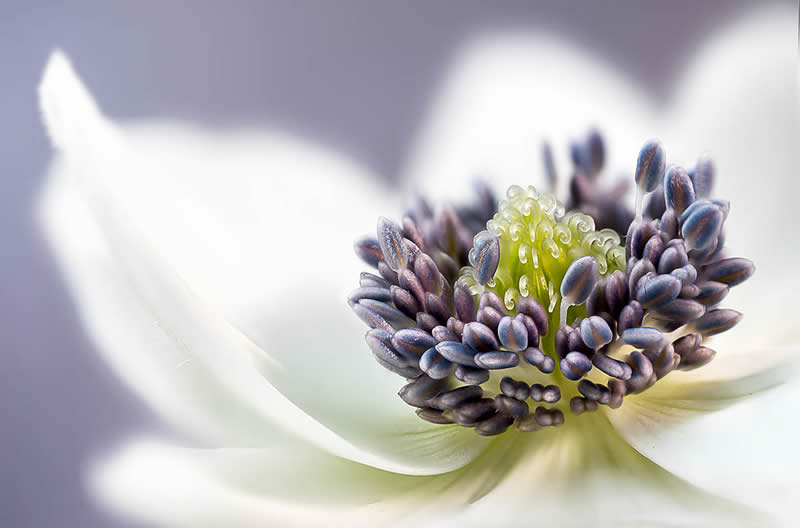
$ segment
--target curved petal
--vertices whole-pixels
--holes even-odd
[[[274,423],[342,456],[402,473],[436,473],[464,465],[479,452],[485,442],[464,431],[419,423],[394,394],[398,382],[388,383],[363,346],[345,303],[344,280],[356,282],[350,239],[371,208],[388,202],[381,190],[370,188],[369,177],[350,164],[278,134],[238,134],[228,139],[170,126],[120,130],[102,116],[64,58],[56,55],[47,69],[41,88],[43,110],[53,141],[64,153],[64,167],[53,172],[42,213],[54,244],[66,268],[86,324],[104,354],[127,381],[168,416],[183,424],[252,443]],[[339,391],[320,391],[339,384]]]
[[[91,475],[90,485],[95,495],[113,510],[126,516],[160,526],[228,526],[232,527],[261,526],[331,526],[368,524],[370,519],[377,522],[381,516],[400,516],[403,512],[391,507],[379,508],[375,504],[412,491],[420,482],[430,478],[389,473],[333,456],[323,451],[305,448],[197,450],[174,447],[150,442],[139,442],[127,446],[105,463],[98,464]]]
[[[755,512],[710,495],[674,477],[636,452],[614,433],[601,413],[581,422],[581,431],[548,430],[531,435],[513,434],[501,437],[480,457],[459,471],[435,476],[411,476],[388,473],[336,458],[320,451],[306,449],[188,450],[145,443],[128,448],[94,473],[93,488],[114,510],[158,525],[223,526],[359,526],[363,525],[444,526],[618,526],[622,525],[653,526],[707,525],[714,520],[734,527],[753,523]]]
[[[550,140],[562,186],[569,175],[568,140],[583,136],[588,126],[598,125],[609,140],[606,165],[614,170],[628,169],[631,174],[636,154],[645,138],[642,134],[653,121],[654,110],[649,99],[635,89],[630,79],[614,70],[599,57],[546,33],[505,33],[486,36],[471,44],[459,56],[434,103],[433,110],[416,143],[406,170],[410,184],[439,198],[453,200],[453,194],[471,188],[466,184],[478,174],[486,176],[498,192],[504,192],[510,184],[545,184],[539,146],[543,140]],[[659,131],[650,129],[647,133],[653,134]]]
[[[800,379],[797,374],[800,349],[796,346],[784,355],[792,360],[751,374],[719,380],[715,382],[683,380],[657,384],[643,394],[627,398],[624,406],[617,412],[609,411],[609,418],[622,436],[644,455],[675,474],[697,485],[767,512],[788,524],[794,513],[800,487],[800,456],[797,452],[796,441],[800,428],[787,414],[795,412],[797,399],[800,395]]]

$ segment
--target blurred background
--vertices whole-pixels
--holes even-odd
[[[0,0],[0,161],[3,188],[0,194],[0,342],[4,356],[0,372],[0,525],[12,527],[76,526],[85,528],[122,525],[94,507],[83,489],[82,468],[92,454],[110,448],[134,432],[159,429],[155,416],[124,389],[95,355],[74,314],[62,280],[37,229],[32,211],[51,152],[38,116],[36,86],[48,55],[55,46],[64,49],[105,111],[114,118],[165,117],[209,123],[269,125],[326,144],[363,163],[390,181],[395,180],[450,59],[469,38],[502,28],[545,30],[591,48],[635,79],[658,100],[667,98],[675,77],[700,41],[719,26],[746,15],[753,3],[731,1],[499,2],[463,1],[385,2],[345,0],[336,1],[126,2],[8,2]]]

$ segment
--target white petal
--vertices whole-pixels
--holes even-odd
[[[511,183],[540,186],[544,183],[539,144],[545,139],[551,141],[561,181],[569,176],[567,141],[584,135],[588,126],[597,125],[605,133],[609,143],[607,165],[615,171],[628,168],[630,174],[638,150],[649,135],[659,131],[644,127],[653,122],[654,111],[648,99],[640,93],[624,75],[613,71],[601,58],[548,34],[519,32],[490,35],[473,43],[461,53],[435,102],[432,113],[415,145],[407,171],[411,184],[442,199],[453,199],[453,193],[469,189],[468,182],[477,175],[485,175],[499,193],[503,193]]]
[[[227,527],[365,525],[382,517],[398,516],[403,512],[389,506],[379,507],[374,503],[388,502],[398,495],[411,492],[427,478],[389,473],[333,456],[323,451],[299,447],[268,449],[219,449],[215,450],[185,449],[149,442],[139,442],[128,446],[105,462],[97,465],[91,476],[90,484],[93,492],[105,505],[124,516],[160,526]]]
[[[792,5],[778,4],[755,10],[710,40],[687,69],[678,88],[672,105],[671,130],[665,133],[665,140],[673,144],[674,162],[693,165],[699,151],[706,151],[714,159],[718,170],[713,194],[732,201],[731,213],[727,221],[727,245],[737,251],[746,251],[764,267],[767,259],[796,255],[800,249],[797,237],[787,235],[797,223],[795,196],[800,192],[800,183],[793,175],[796,171],[796,149],[800,136],[800,107],[798,103],[796,10]],[[766,274],[778,269],[764,270]]]
[[[370,211],[389,201],[364,171],[332,155],[278,134],[238,133],[227,139],[174,126],[147,126],[123,132],[102,116],[63,58],[56,56],[45,74],[41,90],[45,120],[56,145],[65,152],[64,168],[54,171],[42,212],[53,242],[69,274],[85,322],[104,354],[130,384],[175,421],[219,436],[245,438],[248,446],[273,422],[340,455],[400,472],[433,473],[456,468],[474,457],[485,443],[466,431],[423,424],[395,396],[399,382],[375,365],[361,339],[362,331],[345,304],[346,283],[355,284],[358,270],[350,241],[377,216]],[[194,397],[208,383],[208,395],[197,401]]]
[[[759,366],[774,361],[780,350],[798,342],[796,330],[800,322],[792,285],[797,282],[793,263],[800,257],[800,242],[796,233],[797,207],[794,199],[800,192],[796,171],[796,150],[800,140],[800,107],[798,103],[796,10],[788,5],[773,5],[753,11],[711,40],[688,68],[673,103],[672,131],[666,135],[678,162],[693,163],[699,148],[709,153],[718,167],[714,195],[731,201],[731,212],[726,222],[726,243],[730,255],[747,257],[756,264],[756,274],[746,283],[733,289],[723,305],[744,312],[744,319],[735,329],[713,338],[710,346],[718,351],[715,368],[726,362],[745,361],[742,351],[757,350]]]
[[[659,465],[694,484],[769,513],[787,524],[794,515],[800,480],[800,456],[797,452],[796,441],[800,429],[793,417],[800,392],[797,371],[800,348],[795,346],[785,354],[792,361],[751,374],[710,382],[684,381],[660,382],[641,395],[626,398],[625,404],[619,411],[607,413],[620,434],[638,450]]]
[[[129,516],[159,525],[194,526],[330,526],[391,525],[434,527],[449,526],[618,526],[622,524],[686,526],[725,521],[730,527],[753,523],[752,511],[716,497],[683,482],[640,455],[616,435],[601,414],[585,418],[579,430],[553,429],[532,434],[507,435],[496,440],[491,449],[471,464],[453,473],[425,477],[391,474],[308,449],[234,450],[187,450],[144,443],[129,447],[95,472],[92,487],[109,506]]]

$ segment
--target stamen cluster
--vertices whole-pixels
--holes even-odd
[[[370,327],[365,339],[379,364],[409,380],[398,395],[428,422],[474,427],[480,435],[500,434],[513,424],[520,432],[564,424],[566,412],[576,415],[605,406],[620,408],[626,395],[644,391],[675,369],[692,370],[708,363],[716,353],[704,345],[706,338],[732,328],[742,317],[738,311],[717,307],[731,288],[747,279],[755,270],[750,260],[725,257],[723,225],[730,208],[728,202],[708,199],[715,170],[707,157],[690,173],[674,165],[666,171],[663,146],[649,141],[641,150],[636,168],[637,204],[635,213],[623,208],[616,191],[601,193],[596,181],[604,159],[603,140],[594,132],[571,148],[574,165],[569,203],[578,210],[593,211],[608,227],[627,223],[624,248],[615,229],[596,229],[593,217],[576,210],[566,212],[553,195],[512,186],[498,205],[487,185],[478,184],[476,205],[434,210],[420,197],[399,225],[380,217],[376,237],[366,237],[355,244],[356,253],[379,273],[362,273],[359,287],[348,299],[357,315]],[[556,178],[549,147],[544,148],[545,171],[554,187]],[[531,411],[528,399],[539,405]]]

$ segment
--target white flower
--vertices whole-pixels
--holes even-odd
[[[90,485],[100,498],[119,512],[162,526],[334,526],[398,522],[426,526],[596,525],[788,522],[799,484],[794,417],[799,387],[790,384],[740,403],[739,398],[779,383],[789,375],[784,358],[797,356],[795,201],[798,189],[795,158],[798,141],[795,18],[790,8],[770,7],[714,38],[698,55],[666,104],[660,106],[601,61],[554,39],[520,34],[479,42],[462,56],[412,157],[408,181],[448,199],[478,167],[509,182],[526,182],[539,171],[534,145],[545,135],[559,145],[591,123],[601,125],[613,144],[609,166],[625,169],[644,138],[658,134],[673,160],[691,161],[699,149],[709,149],[719,167],[717,194],[732,200],[728,245],[757,262],[759,271],[729,302],[746,314],[736,331],[716,338],[717,360],[701,371],[674,374],[621,407],[568,430],[503,435],[492,442],[465,429],[422,423],[396,395],[398,379],[375,364],[363,343],[363,329],[343,303],[359,268],[350,243],[380,214],[399,212],[400,201],[369,172],[336,154],[275,132],[244,131],[219,133],[172,123],[147,122],[120,126],[103,117],[63,56],[55,53],[47,67],[40,91],[45,124],[59,153],[42,196],[41,217],[89,334],[117,374],[167,421],[196,441],[194,450],[156,440],[136,440],[94,466]],[[735,403],[730,409],[696,418]]]

